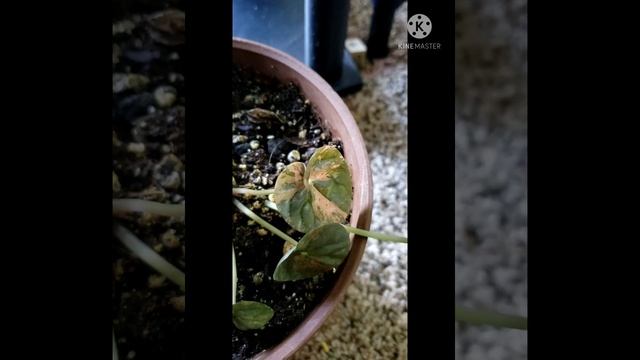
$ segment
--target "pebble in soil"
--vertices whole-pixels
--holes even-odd
[[[323,128],[311,105],[293,84],[283,84],[271,81],[262,76],[234,66],[232,70],[233,80],[232,152],[233,178],[237,185],[257,189],[272,189],[277,177],[285,165],[293,161],[307,162],[309,158],[318,147],[330,144],[342,150],[341,142],[331,140],[331,134]],[[235,247],[238,276],[238,288],[237,301],[245,300],[258,301],[271,306],[275,315],[263,330],[240,331],[232,325],[233,360],[246,359],[257,353],[280,343],[290,332],[294,330],[327,293],[335,281],[335,273],[329,272],[310,279],[291,282],[275,282],[271,277],[283,253],[283,240],[270,233],[241,213],[234,212],[233,242]],[[298,240],[304,235],[290,228],[277,212],[264,206],[264,198],[246,197],[240,200],[264,219]]]

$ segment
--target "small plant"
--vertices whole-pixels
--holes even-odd
[[[352,200],[352,181],[348,166],[341,153],[334,146],[323,146],[315,151],[306,165],[300,162],[294,162],[285,167],[277,178],[274,189],[257,190],[246,188],[233,188],[233,194],[248,196],[272,196],[274,201],[265,200],[264,205],[279,212],[283,219],[294,229],[305,234],[301,239],[297,241],[256,214],[236,199],[231,200],[238,210],[286,242],[285,252],[273,273],[273,280],[278,281],[294,281],[312,277],[340,266],[349,253],[351,245],[349,233],[391,242],[407,243],[409,239],[399,236],[379,233],[356,228],[344,224],[349,216]],[[234,323],[240,330],[264,328],[273,315],[273,310],[266,305],[255,302],[242,302],[235,304],[236,281],[235,272],[235,254],[232,253],[234,266],[233,291],[234,311],[233,315]],[[527,318],[467,309],[455,306],[455,320],[477,325],[488,325],[527,330]]]
[[[351,175],[347,164],[339,150],[332,146],[323,146],[315,151],[306,165],[300,162],[294,162],[285,167],[277,178],[274,189],[256,190],[245,188],[234,188],[233,193],[237,195],[254,196],[273,196],[274,201],[265,200],[266,206],[278,211],[284,220],[294,229],[305,234],[301,239],[297,241],[262,218],[236,199],[231,200],[238,210],[286,242],[286,249],[273,274],[274,281],[294,281],[313,277],[324,272],[331,271],[340,266],[350,252],[351,245],[349,233],[370,237],[385,241],[407,243],[407,238],[364,230],[345,225],[351,208],[353,194]],[[234,311],[233,315],[234,323],[239,329],[244,330],[239,324],[238,318],[242,315],[242,326],[250,325],[249,329],[263,328],[272,316],[274,311],[264,304],[253,302],[239,306],[242,302],[235,305],[235,275],[234,275]],[[235,274],[235,255],[232,252],[234,267]]]

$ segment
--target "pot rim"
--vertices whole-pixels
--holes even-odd
[[[345,126],[349,136],[348,141],[341,139],[343,143],[354,149],[352,158],[347,158],[347,162],[360,164],[358,169],[362,174],[360,181],[354,183],[354,196],[350,222],[351,226],[368,230],[371,222],[372,209],[373,187],[369,158],[363,137],[350,111],[344,102],[328,83],[313,70],[292,56],[274,48],[260,43],[237,37],[232,38],[232,48],[254,53],[290,69],[297,79],[304,79],[318,91],[330,104],[339,115],[340,120]],[[288,358],[303,346],[320,328],[342,299],[356,272],[364,252],[367,238],[357,235],[353,235],[353,240],[351,250],[346,260],[340,268],[335,284],[324,298],[307,316],[281,343],[254,356],[253,360],[278,360]]]

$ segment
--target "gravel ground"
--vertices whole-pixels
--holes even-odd
[[[526,315],[527,306],[526,257],[526,1],[489,0],[484,2],[456,0],[456,235],[456,298],[461,304]],[[361,266],[342,303],[315,337],[297,355],[293,359],[407,359],[407,249],[403,245],[382,243],[372,239],[368,244]],[[345,99],[360,127],[371,159],[375,187],[372,230],[406,235],[407,175],[407,99],[406,51],[394,49],[388,58],[377,62],[362,71],[365,85],[362,91]],[[456,359],[525,359],[527,349],[526,332],[462,326],[456,328]],[[366,39],[372,10],[369,0],[352,0],[349,36]],[[397,12],[390,44],[406,41],[405,23],[407,14],[405,3]]]
[[[486,308],[513,314],[526,315],[527,311],[527,130],[526,107],[527,2],[523,0],[490,0],[486,1],[456,0],[456,269],[456,298],[459,303],[478,308]],[[527,333],[522,331],[460,326],[456,330],[456,358],[468,360],[527,359]]]

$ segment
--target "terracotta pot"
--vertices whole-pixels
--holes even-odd
[[[286,83],[291,82],[298,86],[305,97],[310,101],[324,126],[330,131],[333,137],[342,140],[345,159],[349,165],[353,179],[354,193],[351,217],[351,226],[368,230],[371,223],[373,186],[368,155],[363,139],[357,125],[350,112],[342,100],[327,82],[311,69],[291,56],[275,49],[258,43],[242,39],[233,38],[233,62],[237,64]],[[325,321],[340,301],[350,283],[363,255],[366,243],[366,238],[354,235],[351,252],[339,270],[336,283],[324,299],[293,332],[278,345],[255,356],[255,360],[279,360],[288,358],[309,340]]]

